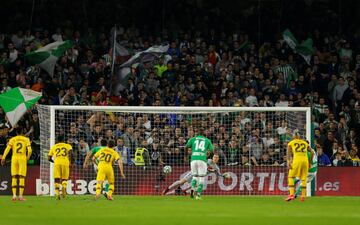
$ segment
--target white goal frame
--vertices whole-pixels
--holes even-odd
[[[55,143],[55,114],[56,110],[87,110],[98,111],[107,112],[105,111],[115,112],[150,113],[157,113],[155,112],[164,113],[170,113],[177,114],[177,113],[193,111],[195,115],[195,113],[208,113],[215,112],[213,113],[238,112],[280,112],[306,112],[306,139],[311,142],[311,107],[193,107],[155,106],[72,106],[56,105],[47,106],[50,112],[50,146],[53,146]],[[50,163],[50,172],[49,170],[50,178],[50,195],[54,196],[53,163]],[[309,195],[311,195],[311,184],[308,184],[307,193]]]

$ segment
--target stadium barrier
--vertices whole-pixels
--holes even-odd
[[[25,181],[25,187],[24,194],[27,195],[36,195],[36,181],[39,179],[40,175],[40,166],[28,166],[27,171],[27,177]],[[0,166],[0,195],[12,195],[11,184],[11,167],[9,166]]]
[[[240,167],[222,167],[222,172],[227,172],[231,175],[231,179],[216,178],[215,174],[208,175],[204,194],[209,195],[256,195],[266,192],[271,195],[287,195],[287,189],[286,168],[278,166],[276,170],[272,169],[270,173],[268,167],[256,167],[251,172],[245,171]],[[185,173],[189,171],[189,167],[185,166],[173,167],[173,172],[164,177],[161,175],[160,168],[154,168],[159,171],[158,176],[153,176],[155,170],[143,170],[142,167],[129,166],[125,168],[125,173],[137,175],[135,177],[128,176],[126,180],[121,180],[116,173],[116,179],[120,185],[116,187],[115,194],[122,195],[160,195],[163,189],[182,177]],[[360,167],[320,167],[317,178],[317,196],[360,196],[360,183],[353,180],[360,180]],[[95,173],[90,170],[91,176],[82,177],[83,173],[73,174],[68,186],[67,194],[75,194],[79,195],[95,193]],[[50,191],[49,186],[46,182],[42,182],[40,178],[40,166],[29,166],[25,192],[26,195],[49,195]],[[0,167],[0,195],[11,195],[11,184],[10,167]],[[186,183],[181,187],[185,191],[189,189],[190,185]],[[174,191],[168,194],[173,195]]]
[[[318,170],[317,183],[317,188],[316,195],[319,196],[360,196],[360,167],[319,167]]]

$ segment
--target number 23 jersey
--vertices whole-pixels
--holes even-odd
[[[72,149],[72,146],[68,144],[64,143],[57,143],[50,149],[49,156],[53,156],[55,157],[54,162],[55,164],[62,165],[69,165],[70,161],[69,160],[69,153]]]
[[[308,159],[307,153],[309,145],[306,141],[299,139],[295,139],[291,141],[287,145],[291,147],[293,154],[293,161],[300,161],[298,160],[304,161],[302,160],[307,161]]]
[[[110,148],[106,147],[102,148],[93,156],[98,159],[99,163],[98,166],[106,166],[104,165],[112,166],[114,162],[115,161],[120,159],[120,157],[118,153],[114,150]]]

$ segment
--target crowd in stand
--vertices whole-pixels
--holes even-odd
[[[266,41],[256,44],[246,32],[226,32],[213,29],[195,30],[181,30],[176,33],[164,30],[161,34],[144,34],[141,29],[133,27],[129,28],[118,26],[106,31],[96,31],[91,28],[78,29],[69,21],[63,26],[52,30],[19,30],[13,33],[0,33],[0,94],[16,87],[21,87],[43,92],[43,96],[38,104],[59,105],[87,105],[106,106],[110,105],[151,106],[247,106],[262,107],[285,106],[312,106],[315,146],[321,166],[346,166],[359,165],[360,131],[360,52],[358,47],[360,42],[356,35],[349,37],[314,30],[311,36],[314,41],[315,52],[309,65],[286,44],[280,35],[275,41]],[[137,147],[144,147],[148,150],[150,159],[156,163],[178,164],[187,163],[187,152],[183,146],[196,130],[196,125],[176,117],[176,127],[171,116],[151,115],[103,115],[104,119],[89,120],[98,115],[82,115],[61,121],[68,115],[59,115],[58,124],[64,124],[57,130],[64,133],[77,151],[76,162],[80,165],[86,152],[99,142],[99,138],[122,138],[117,142],[129,148],[122,154],[134,155]],[[285,118],[273,119],[271,114],[245,113],[224,121],[212,118],[204,118],[198,122],[203,124],[222,157],[221,163],[229,165],[283,165],[286,142],[294,128],[288,125]],[[170,47],[166,54],[152,62],[143,63],[132,69],[126,80],[119,80],[117,75],[112,74],[111,63],[113,35],[116,28],[116,40],[132,54],[154,45],[169,43]],[[29,65],[24,59],[25,54],[49,43],[64,40],[72,40],[74,45],[64,56],[59,59],[52,77],[37,65]],[[19,123],[31,140],[35,149],[33,159],[39,160],[40,127],[36,109],[27,113]],[[8,136],[11,136],[11,126],[7,123],[4,112],[0,109],[0,153],[4,150]],[[123,89],[114,88],[118,82],[122,82]],[[128,58],[118,58],[118,66]]]

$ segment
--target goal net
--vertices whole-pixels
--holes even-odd
[[[40,119],[41,139],[41,162],[40,179],[41,185],[38,194],[48,194],[53,195],[54,187],[52,176],[52,164],[48,162],[47,157],[50,147],[56,143],[57,137],[63,136],[66,142],[72,145],[73,149],[71,160],[70,175],[67,193],[72,194],[95,194],[96,173],[91,161],[87,161],[84,165],[86,155],[93,147],[98,146],[103,139],[116,141],[116,149],[119,153],[123,162],[126,179],[121,179],[117,166],[114,167],[115,175],[115,194],[126,195],[159,195],[167,188],[186,175],[190,170],[189,153],[185,143],[195,135],[200,127],[204,128],[206,136],[213,142],[215,152],[220,156],[218,164],[221,173],[225,173],[230,177],[226,179],[210,170],[205,183],[204,194],[215,195],[280,195],[287,194],[286,146],[292,135],[293,131],[297,129],[303,137],[310,141],[310,108],[289,108],[275,107],[271,108],[251,107],[114,107],[78,106],[52,106],[38,105]],[[166,194],[184,194],[189,191],[190,184],[186,182]],[[164,166],[171,166],[171,173],[164,173]]]

